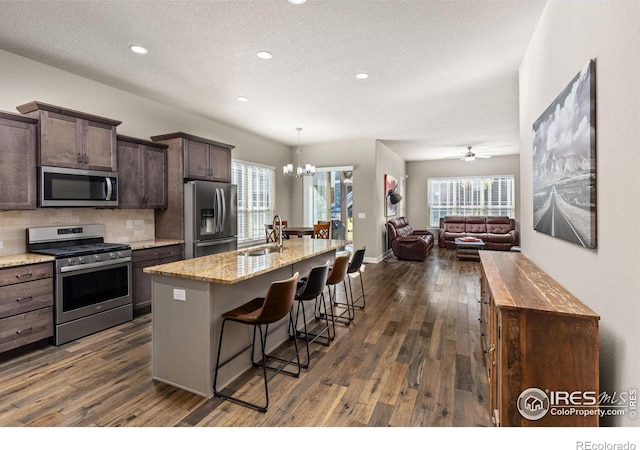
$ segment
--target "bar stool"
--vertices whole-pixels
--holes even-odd
[[[347,289],[345,280],[349,264],[349,253],[336,256],[333,265],[330,269],[326,284],[328,288],[331,308],[331,314],[327,313],[333,322],[337,321],[348,324],[354,319],[355,315],[353,306],[349,301],[349,295]],[[343,283],[346,300],[345,304],[337,303],[337,284]],[[338,314],[334,313],[334,306],[340,306],[346,304],[346,310]],[[326,315],[316,309],[316,316],[321,318]]]
[[[296,272],[291,278],[285,280],[272,282],[265,297],[256,298],[222,315],[222,321],[216,361],[214,380],[214,395],[257,410],[266,413],[269,404],[268,383],[276,374],[281,373],[295,377],[299,376],[301,369],[296,338],[294,339],[295,353],[288,359],[281,358],[266,354],[265,348],[269,325],[277,322],[288,315],[290,325],[293,321],[292,311],[299,273]],[[254,367],[262,367],[264,380],[265,394],[265,405],[261,406],[220,392],[217,388],[218,370],[249,349],[251,347],[251,362]],[[220,364],[220,357],[225,326],[228,321],[254,326],[252,343]],[[261,362],[255,362],[255,350],[256,330],[259,330],[261,356]],[[266,359],[282,362],[278,367],[267,366]],[[297,372],[283,370],[289,365],[297,366]],[[269,379],[267,376],[267,369],[275,372]],[[298,361],[295,364],[292,362],[294,358]]]
[[[354,308],[364,309],[366,305],[362,273],[363,268],[362,266],[366,249],[364,245],[362,248],[356,251],[351,260],[347,269],[347,278],[349,286],[349,290],[351,297],[351,306]],[[360,278],[361,290],[361,295],[356,299],[354,299],[351,281],[351,277],[356,275]],[[334,303],[341,306],[349,306],[344,303]],[[362,298],[362,305],[355,304]]]
[[[328,264],[321,266],[313,267],[310,272],[307,278],[303,278],[298,284],[299,287],[294,300],[298,302],[295,318],[295,322],[290,330],[290,336],[295,338],[302,337],[305,341],[307,358],[306,363],[301,363],[301,367],[308,368],[310,360],[310,354],[309,345],[321,338],[326,339],[326,341],[318,341],[321,345],[329,346],[335,335],[335,326],[332,319],[333,331],[333,336],[331,332],[324,293],[330,267]],[[314,310],[318,310],[321,303],[324,309],[324,314],[325,324],[322,329],[314,333],[308,331],[304,302],[315,300]],[[303,331],[298,330],[298,323],[300,312],[302,308]],[[321,297],[321,302],[317,301]],[[322,334],[326,332],[326,336]]]

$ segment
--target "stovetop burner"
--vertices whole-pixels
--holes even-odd
[[[98,253],[103,253],[126,250],[130,249],[130,246],[126,244],[98,243],[93,243],[89,244],[83,244],[60,247],[56,248],[56,247],[36,249],[32,250],[33,253],[44,254],[54,256],[58,258],[73,256],[81,256]]]
[[[32,253],[44,254],[56,257],[57,259],[79,257],[94,255],[109,254],[109,259],[116,259],[129,257],[131,248],[128,244],[104,242],[104,225],[96,224],[80,225],[54,227],[48,227],[32,228],[27,230],[28,251]],[[82,261],[99,261],[101,257],[96,258],[81,258]]]

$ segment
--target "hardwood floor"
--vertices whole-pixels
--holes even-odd
[[[278,374],[270,383],[270,410],[263,414],[230,402],[204,398],[153,380],[151,376],[151,314],[144,315],[128,323],[58,347],[45,344],[0,355],[0,426],[11,427],[104,427],[119,426],[142,427],[309,427],[324,426],[347,427],[435,427],[492,426],[488,410],[488,383],[479,338],[479,262],[455,260],[455,251],[436,248],[424,263],[399,261],[392,257],[378,264],[367,264],[363,276],[366,295],[366,309],[356,311],[355,320],[349,325],[336,325],[337,338],[329,347],[313,344],[311,365],[298,379]],[[262,399],[263,387],[259,372],[249,372],[231,387],[257,401]],[[352,284],[358,293],[359,282]]]

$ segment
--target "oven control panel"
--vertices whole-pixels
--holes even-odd
[[[93,267],[97,265],[107,265],[122,262],[126,262],[131,260],[131,250],[124,250],[118,251],[91,254],[80,256],[73,256],[65,258],[56,259],[56,267],[59,268],[77,267],[79,270],[82,266]]]

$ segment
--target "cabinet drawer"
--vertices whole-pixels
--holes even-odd
[[[176,258],[174,257],[182,258],[183,249],[183,245],[171,245],[169,246],[155,247],[153,248],[137,250],[133,251],[133,255],[132,257],[134,263],[156,259],[171,258]]]
[[[41,309],[5,318],[0,320],[0,353],[15,348],[43,339],[53,336],[53,307],[47,307]]]
[[[53,305],[53,278],[44,278],[36,281],[0,287],[0,318],[2,318],[17,314],[23,313]]]
[[[0,286],[4,286],[32,281],[45,278],[51,278],[53,275],[53,263],[41,263],[39,264],[33,264],[0,270]]]

